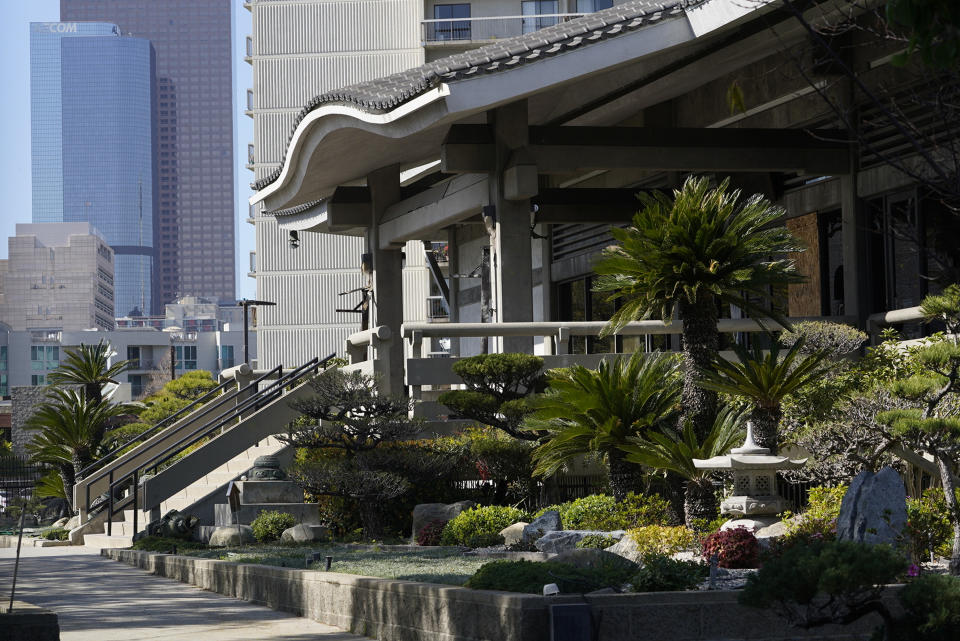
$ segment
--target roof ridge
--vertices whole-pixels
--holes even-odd
[[[439,59],[414,68],[386,76],[350,85],[320,94],[311,99],[298,114],[287,137],[280,166],[268,175],[250,184],[254,190],[261,190],[278,179],[285,164],[289,145],[299,125],[312,111],[325,104],[350,104],[372,113],[382,113],[395,108],[442,83],[515,68],[520,65],[533,63],[559,53],[631,31],[647,24],[683,14],[687,8],[701,4],[708,0],[679,0],[668,5],[648,0],[629,0],[624,3],[565,22],[561,22],[530,33],[503,39],[488,45]]]

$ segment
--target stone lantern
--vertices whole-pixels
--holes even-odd
[[[721,514],[733,516],[737,518],[768,521],[767,517],[774,517],[788,508],[785,499],[777,494],[776,485],[776,471],[783,469],[796,469],[802,467],[808,459],[794,460],[781,456],[771,455],[769,448],[760,447],[754,442],[752,422],[748,422],[745,442],[742,447],[732,449],[728,455],[715,457],[708,459],[693,459],[696,469],[711,470],[732,470],[734,475],[734,486],[733,495],[725,499],[720,506]]]

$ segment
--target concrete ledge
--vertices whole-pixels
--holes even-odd
[[[8,612],[6,601],[0,608],[0,637],[6,641],[59,641],[60,633],[57,615],[52,611],[19,601],[14,601],[13,612]]]
[[[104,549],[100,554],[161,576],[176,579],[207,590],[289,612],[384,641],[549,641],[549,604],[588,602],[592,607],[597,636],[605,641],[694,641],[763,639],[773,641],[804,638],[843,641],[866,641],[880,621],[870,617],[850,626],[829,626],[808,632],[788,625],[775,614],[739,606],[736,592],[688,592],[584,596],[543,597],[317,571],[298,570],[127,550]]]
[[[25,536],[22,541],[22,547],[50,547],[69,546],[73,544],[69,541],[61,541],[49,540]],[[16,548],[18,536],[14,535],[0,535],[0,548]]]

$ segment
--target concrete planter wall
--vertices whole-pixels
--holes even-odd
[[[851,641],[867,640],[880,619],[865,619],[851,626],[834,626],[808,631],[789,626],[775,614],[739,606],[735,592],[689,592],[557,597],[553,598],[357,576],[330,572],[298,570],[117,549],[103,549],[100,554],[157,574],[189,583],[211,591],[289,612],[384,641],[549,641],[549,603],[589,602],[593,607],[594,625],[602,641],[704,641],[762,639],[770,641],[804,638]]]

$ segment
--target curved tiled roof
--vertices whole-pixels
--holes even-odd
[[[521,65],[533,63],[550,56],[623,34],[666,18],[682,15],[687,7],[700,4],[705,0],[680,0],[666,6],[649,0],[629,0],[622,4],[529,33],[501,40],[489,45],[437,60],[415,68],[380,78],[351,85],[315,96],[299,113],[288,136],[287,147],[300,122],[312,111],[325,104],[349,104],[371,113],[385,113],[442,83],[511,69]],[[279,176],[286,159],[286,149],[281,166],[269,175],[253,183],[251,188],[259,190],[274,182]]]

